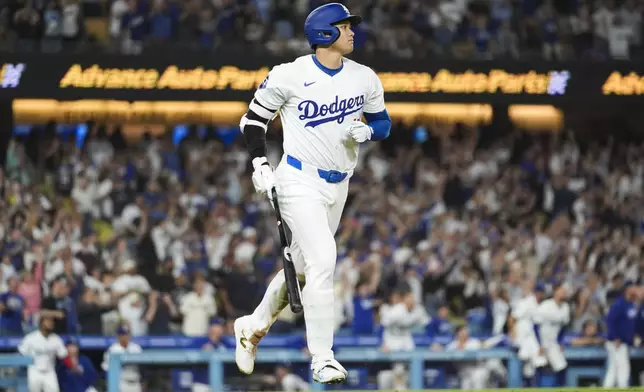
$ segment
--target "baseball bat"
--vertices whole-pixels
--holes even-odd
[[[288,238],[286,234],[286,228],[281,216],[276,189],[272,188],[272,197],[277,219],[277,223],[281,245],[281,250],[283,261],[283,266],[289,302],[291,310],[293,313],[297,314],[302,312],[303,308],[301,300],[300,288],[294,264],[290,252]]]

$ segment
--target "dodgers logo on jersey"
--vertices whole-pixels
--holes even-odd
[[[329,104],[319,104],[312,100],[304,100],[298,105],[298,109],[301,113],[299,120],[312,120],[304,124],[305,127],[310,127],[314,128],[319,125],[326,123],[335,121],[339,124],[343,123],[346,116],[358,112],[363,108],[365,101],[365,96],[363,95],[351,98],[345,98],[341,99],[336,95],[334,101]],[[328,117],[324,116],[331,115]]]

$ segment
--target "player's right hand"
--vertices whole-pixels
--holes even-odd
[[[270,200],[272,196],[272,190],[276,183],[275,175],[272,168],[265,157],[256,157],[252,162],[254,170],[252,177],[253,184],[257,193],[262,194],[267,194]]]

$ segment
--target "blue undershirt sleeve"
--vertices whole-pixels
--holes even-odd
[[[367,121],[368,125],[373,129],[373,133],[371,139],[373,141],[380,141],[385,139],[389,136],[392,123],[389,115],[386,109],[382,111],[377,113],[364,113],[364,116]]]

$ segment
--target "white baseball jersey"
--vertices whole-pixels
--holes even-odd
[[[552,369],[556,372],[563,370],[567,367],[567,362],[558,341],[558,336],[563,327],[570,322],[570,308],[568,303],[557,304],[554,299],[549,299],[540,303],[537,312],[537,321],[539,325],[541,344],[545,351],[545,356]]]
[[[332,77],[317,65],[312,55],[304,55],[289,63],[284,63],[274,67],[255,93],[255,98],[259,104],[271,110],[279,110],[284,136],[284,153],[321,169],[348,172],[354,169],[357,163],[359,143],[347,139],[346,128],[355,120],[360,120],[363,113],[377,113],[385,110],[383,86],[373,69],[343,57],[342,69]],[[257,113],[263,117],[270,118],[270,113]]]
[[[381,322],[384,328],[383,335],[383,344],[393,351],[409,351],[415,348],[412,332],[413,329],[427,325],[430,319],[425,310],[422,306],[416,306],[410,312],[404,304],[396,304],[394,305],[383,305],[380,309]]]
[[[125,349],[119,342],[114,342],[108,349],[104,354],[104,359],[102,363],[102,369],[106,371],[108,370],[109,362],[109,357],[110,353],[129,353],[134,354],[143,352],[141,346],[130,341]],[[121,380],[131,382],[140,382],[141,378],[138,365],[126,365],[122,366],[121,373]]]
[[[542,346],[546,347],[558,344],[557,342],[558,336],[562,328],[570,322],[570,309],[568,303],[557,304],[554,299],[550,299],[542,301],[537,310],[536,318],[540,328],[539,329]]]
[[[525,339],[536,339],[534,332],[534,327],[538,303],[536,296],[531,294],[514,303],[512,311],[512,316],[516,319],[515,330],[515,342],[519,345],[525,342]]]
[[[47,336],[43,335],[39,329],[26,335],[18,347],[19,353],[25,356],[29,356],[33,357],[34,363],[30,368],[34,368],[40,372],[46,372],[55,371],[55,365],[56,358],[62,359],[67,357],[68,353],[65,345],[62,339],[57,335],[52,333]]]

